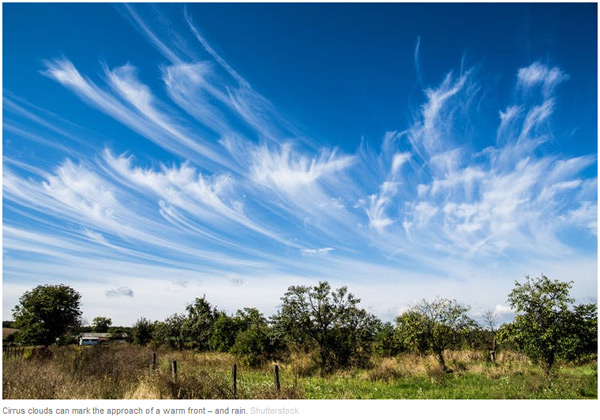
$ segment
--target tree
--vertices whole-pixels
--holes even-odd
[[[181,350],[184,346],[183,326],[186,319],[182,314],[173,314],[167,318],[162,322],[156,322],[153,327],[152,339],[155,344],[159,346],[167,346]]]
[[[238,333],[244,328],[239,319],[229,316],[225,314],[221,314],[213,324],[211,336],[209,340],[209,345],[212,350],[223,352],[228,352],[234,344]]]
[[[318,286],[311,287],[303,286],[291,286],[282,298],[282,308],[276,319],[278,329],[285,332],[285,336],[288,342],[305,351],[316,347],[322,375],[336,368],[363,362],[368,359],[375,330],[375,318],[356,306],[361,301],[346,291],[347,287],[342,287],[333,292],[328,282],[320,282]]]
[[[438,298],[432,301],[423,300],[397,319],[398,334],[403,343],[422,352],[430,350],[437,356],[439,364],[445,372],[452,372],[447,366],[443,354],[450,346],[458,344],[464,335],[473,326],[473,322],[466,314],[470,308],[461,305],[453,300]]]
[[[95,317],[92,322],[93,331],[99,333],[107,333],[112,324],[112,320],[110,318],[104,317]]]
[[[509,295],[508,301],[516,314],[514,321],[502,329],[502,338],[513,342],[534,361],[542,361],[546,374],[550,374],[557,357],[563,357],[567,359],[576,359],[578,352],[596,352],[597,340],[597,324],[596,305],[578,305],[571,311],[568,306],[574,302],[569,293],[573,282],[564,282],[557,280],[551,280],[543,274],[538,278],[525,277],[527,281],[522,284],[516,281],[515,287]]]
[[[597,354],[598,321],[597,310],[597,305],[593,303],[591,304],[584,304],[576,305],[567,315],[564,323],[567,334],[560,340],[560,356],[569,361],[578,361],[588,356]]]
[[[128,336],[126,328],[117,326],[118,327],[112,327],[108,329],[108,332],[112,340],[119,340],[127,338]]]
[[[487,310],[482,316],[483,320],[483,327],[488,329],[491,334],[491,338],[490,357],[490,362],[495,362],[497,353],[497,339],[496,337],[498,321],[498,316],[497,312],[491,310]]]
[[[48,345],[52,344],[69,332],[73,331],[81,325],[81,318],[80,303],[81,295],[71,287],[62,285],[40,285],[22,295],[17,306],[13,309],[14,327],[19,329],[18,338],[22,343]]]
[[[278,352],[281,348],[282,344],[273,333],[273,329],[269,325],[262,313],[254,308],[244,308],[243,311],[238,310],[235,319],[240,330],[235,338],[235,341],[230,351],[238,357],[240,361],[254,367],[262,365],[276,358]]]
[[[383,323],[379,322],[377,326],[374,338],[374,350],[377,355],[385,357],[390,357],[395,356],[400,352],[400,347],[395,335],[395,330],[393,325],[389,322]]]
[[[209,342],[212,332],[213,325],[221,313],[211,306],[209,302],[203,297],[201,298],[196,298],[194,302],[186,307],[187,315],[182,326],[182,332],[184,341],[187,347],[193,348],[197,350],[207,350],[209,347]]]
[[[132,342],[135,344],[144,346],[152,340],[152,336],[154,328],[154,324],[147,319],[143,317],[136,321],[132,328],[131,335]]]

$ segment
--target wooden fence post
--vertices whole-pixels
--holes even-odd
[[[172,372],[173,379],[176,380],[177,378],[177,361],[175,360],[173,360],[171,364]]]
[[[237,397],[237,364],[233,364],[232,370],[232,374],[233,384],[232,389],[234,397]]]
[[[277,393],[281,392],[280,391],[279,371],[278,365],[276,363],[274,366],[274,375],[275,385]]]
[[[152,357],[152,370],[155,371],[157,366],[157,353],[155,352],[153,352]]]

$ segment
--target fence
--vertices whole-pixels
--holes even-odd
[[[23,358],[25,350],[25,346],[4,345],[3,346],[3,355],[6,357]]]
[[[231,388],[234,398],[237,397],[238,372],[238,368],[237,364],[233,364],[232,369],[232,373],[231,377],[232,383],[232,388]],[[280,393],[281,387],[280,383],[279,366],[275,363],[273,372],[274,374],[273,378],[274,382],[274,386],[277,393]],[[177,380],[178,372],[178,365],[177,360],[174,359],[170,361],[171,374],[174,380]],[[157,353],[153,353],[152,356],[151,367],[154,372],[157,368]]]

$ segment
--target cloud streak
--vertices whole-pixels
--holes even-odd
[[[572,258],[595,257],[572,238],[583,234],[589,243],[597,236],[597,180],[590,170],[596,163],[596,155],[566,155],[554,149],[552,123],[562,99],[555,93],[570,77],[558,67],[535,62],[514,72],[514,100],[498,110],[495,130],[480,150],[467,140],[472,108],[484,90],[475,71],[448,72],[439,85],[423,87],[423,100],[410,122],[400,130],[389,129],[378,141],[365,142],[354,153],[318,144],[287,120],[213,49],[186,12],[183,18],[188,26],[170,39],[133,6],[126,5],[121,12],[169,62],[155,64],[155,80],[143,80],[140,69],[129,63],[112,68],[99,64],[103,76],[98,79],[82,74],[67,57],[45,61],[44,75],[163,151],[149,159],[121,144],[98,147],[96,140],[82,135],[83,131],[50,114],[39,117],[30,105],[5,98],[5,130],[17,139],[59,150],[61,159],[36,165],[6,147],[4,162],[4,275],[9,283],[47,275],[57,281],[69,271],[71,280],[83,271],[91,285],[107,298],[134,297],[142,303],[146,296],[135,282],[146,276],[158,283],[160,275],[174,288],[195,287],[205,281],[214,289],[232,286],[245,291],[257,284],[269,289],[261,276],[278,282],[328,280],[367,288],[374,275],[386,285],[408,284],[416,294],[419,284],[438,285],[443,279],[468,293],[461,279],[484,275],[481,266],[493,267],[505,274],[556,261],[567,267]],[[83,148],[53,147],[49,137],[58,134]],[[420,37],[414,51],[419,83],[423,84],[419,63]]]

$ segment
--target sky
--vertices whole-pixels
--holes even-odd
[[[81,293],[84,320],[103,315],[126,327],[142,317],[161,321],[201,296],[229,314],[244,307],[256,307],[267,315],[275,314],[287,287],[328,281],[334,288],[346,285],[368,311],[388,322],[421,299],[450,298],[470,307],[475,319],[489,309],[510,320],[507,296],[516,282],[541,275],[573,282],[572,295],[580,303],[597,302],[597,4],[118,4],[3,4],[3,206],[3,320],[8,320],[21,294],[40,284],[68,284]]]

